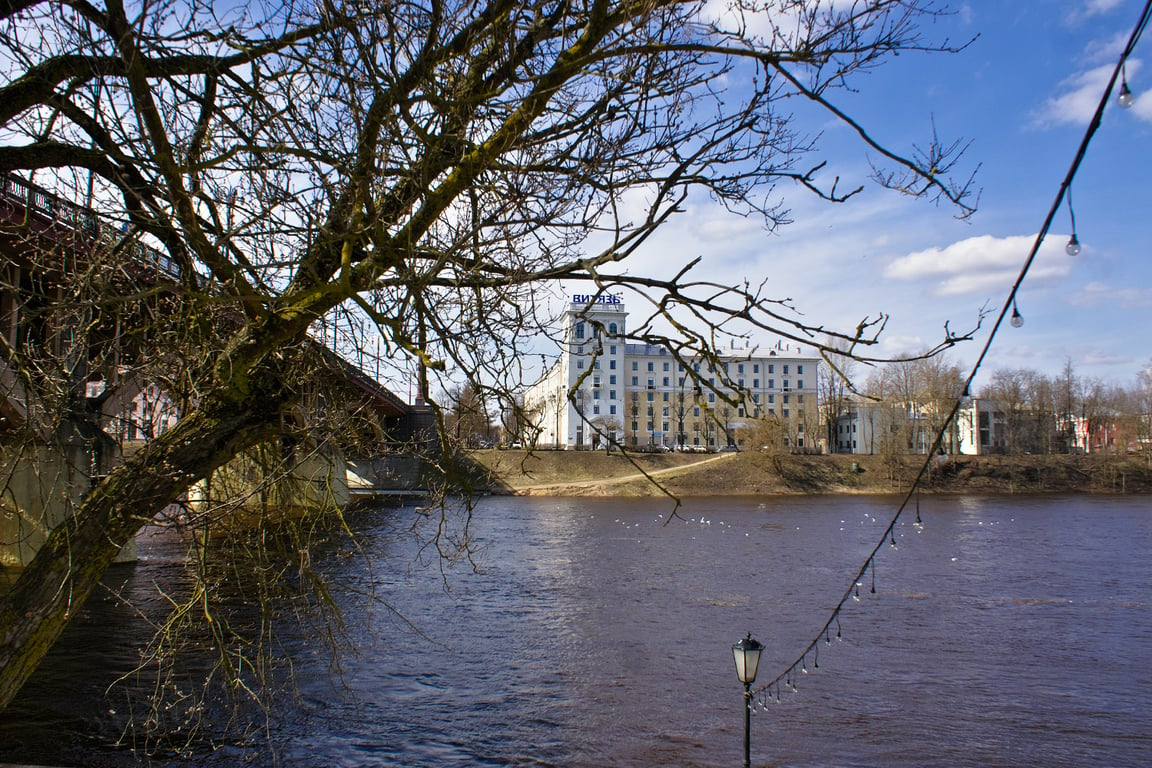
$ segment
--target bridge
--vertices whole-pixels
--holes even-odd
[[[143,378],[135,369],[142,345],[126,342],[123,324],[135,330],[149,327],[148,319],[165,310],[165,298],[177,290],[181,275],[177,262],[87,209],[9,173],[0,178],[0,356],[0,565],[19,566],[28,563],[49,531],[71,514],[86,492],[128,452],[176,423],[180,409],[159,381]],[[426,408],[412,406],[334,352],[313,341],[312,357],[327,383],[336,382],[362,415],[358,425],[373,434],[375,444],[404,444],[431,424]],[[326,494],[328,502],[345,503],[350,497],[349,476],[357,493],[378,489],[382,482],[411,485],[411,470],[391,471],[392,481],[376,477],[388,463],[377,457],[361,457],[350,475],[342,446],[326,446],[323,452],[313,451],[294,468],[288,503],[310,504]],[[117,306],[114,318],[93,316],[74,292],[73,276],[105,268],[100,285],[115,289]],[[189,501],[211,503],[214,493],[238,491],[223,481],[196,488]],[[102,263],[109,253],[117,258]]]

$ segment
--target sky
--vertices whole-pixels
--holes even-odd
[[[933,123],[941,139],[970,141],[963,168],[979,168],[975,183],[981,190],[978,212],[967,221],[957,220],[952,209],[899,195],[867,182],[868,154],[848,129],[831,121],[810,127],[823,132],[825,156],[845,187],[864,182],[865,191],[846,205],[828,205],[798,188],[779,187],[795,222],[770,234],[760,220],[739,218],[701,200],[670,222],[628,265],[633,273],[702,256],[709,280],[768,280],[773,297],[788,297],[807,318],[851,329],[866,315],[890,314],[880,351],[889,354],[911,353],[939,341],[947,321],[953,331],[972,327],[982,309],[991,311],[975,339],[947,353],[966,373],[971,369],[1058,193],[1120,53],[1143,9],[1144,0],[974,0],[951,5],[955,12],[924,30],[932,40],[973,41],[956,54],[904,54],[858,80],[856,93],[837,92],[832,99],[882,143],[906,155],[930,139]],[[1070,190],[1081,254],[1071,258],[1064,249],[1072,229],[1065,201],[1016,299],[1023,327],[1003,324],[975,381],[975,391],[998,368],[1027,368],[1055,376],[1070,359],[1077,375],[1129,386],[1152,362],[1152,246],[1147,232],[1152,206],[1152,98],[1152,36],[1144,36],[1127,62],[1126,76],[1137,102],[1127,111],[1110,103]]]

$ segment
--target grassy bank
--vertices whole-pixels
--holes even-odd
[[[662,493],[657,484],[677,496],[785,494],[888,494],[906,491],[922,467],[922,456],[773,456],[759,453],[607,455],[601,452],[490,450],[471,453],[477,487],[496,494],[645,496]],[[934,464],[921,488],[926,492],[1008,494],[1071,493],[1113,493],[1144,494],[1152,492],[1152,457],[1102,456],[959,456]]]

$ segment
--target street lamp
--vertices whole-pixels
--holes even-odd
[[[752,702],[751,685],[755,680],[761,653],[764,646],[748,633],[745,638],[733,645],[732,649],[739,681],[745,685],[744,702],[744,768],[750,768],[750,718]]]

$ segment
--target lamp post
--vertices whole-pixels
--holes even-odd
[[[750,768],[750,739],[751,685],[755,680],[761,653],[764,646],[748,633],[745,638],[733,645],[732,649],[739,681],[745,685],[744,700],[744,768]]]

